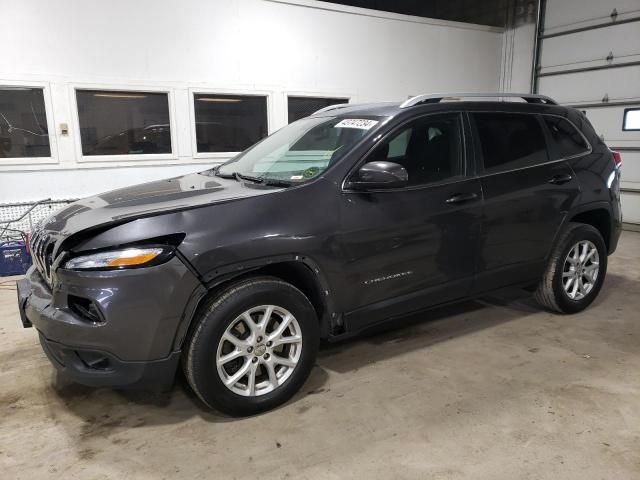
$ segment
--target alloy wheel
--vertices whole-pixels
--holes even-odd
[[[281,307],[273,305],[262,305],[247,310],[234,319],[221,337],[216,354],[216,365],[218,374],[224,385],[235,393],[244,396],[259,396],[273,391],[283,384],[291,375],[300,359],[302,348],[302,334],[300,326],[293,314]]]
[[[581,240],[572,247],[566,257],[563,268],[562,279],[563,288],[568,297],[572,300],[580,300],[587,296],[593,289],[597,281],[599,270],[599,256],[597,248],[591,241],[585,240]]]

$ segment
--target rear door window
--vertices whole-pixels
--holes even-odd
[[[580,132],[566,119],[559,117],[543,115],[543,120],[549,131],[551,137],[555,145],[554,159],[566,158],[586,153],[589,151],[589,146]]]
[[[527,167],[549,161],[543,130],[537,115],[529,114],[493,112],[489,113],[472,113],[475,122],[480,142],[485,172],[491,173]]]

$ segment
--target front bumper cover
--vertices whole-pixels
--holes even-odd
[[[180,260],[173,258],[164,264],[148,268],[117,271],[89,272],[57,271],[50,289],[34,267],[29,270],[26,278],[17,282],[17,292],[21,322],[25,328],[34,326],[38,331],[43,349],[54,366],[66,375],[79,383],[93,386],[146,387],[165,389],[171,385],[180,357],[180,350],[175,344],[177,331],[183,318],[184,309],[191,294],[199,286],[199,282]],[[100,322],[84,317],[70,306],[71,297],[81,298],[91,302],[100,313]]]
[[[180,357],[180,351],[173,352],[166,358],[161,360],[141,362],[129,362],[123,361],[108,353],[94,350],[84,350],[47,340],[43,335],[39,334],[41,346],[51,363],[63,374],[77,383],[97,387],[108,387],[147,388],[155,390],[164,391],[171,388]]]

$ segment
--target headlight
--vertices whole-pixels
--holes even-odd
[[[85,255],[78,256],[69,260],[65,263],[63,268],[75,270],[116,269],[144,266],[151,263],[155,264],[160,260],[166,260],[173,252],[173,248],[155,247],[149,248],[129,248]]]

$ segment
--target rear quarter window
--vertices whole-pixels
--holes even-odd
[[[589,150],[589,145],[577,128],[564,118],[543,115],[543,120],[549,131],[551,137],[555,145],[555,150],[554,159],[565,158],[587,153]]]
[[[490,112],[492,113],[473,113],[481,148],[485,172],[491,173],[521,168],[547,162],[549,159],[543,129],[536,115],[530,114]]]

